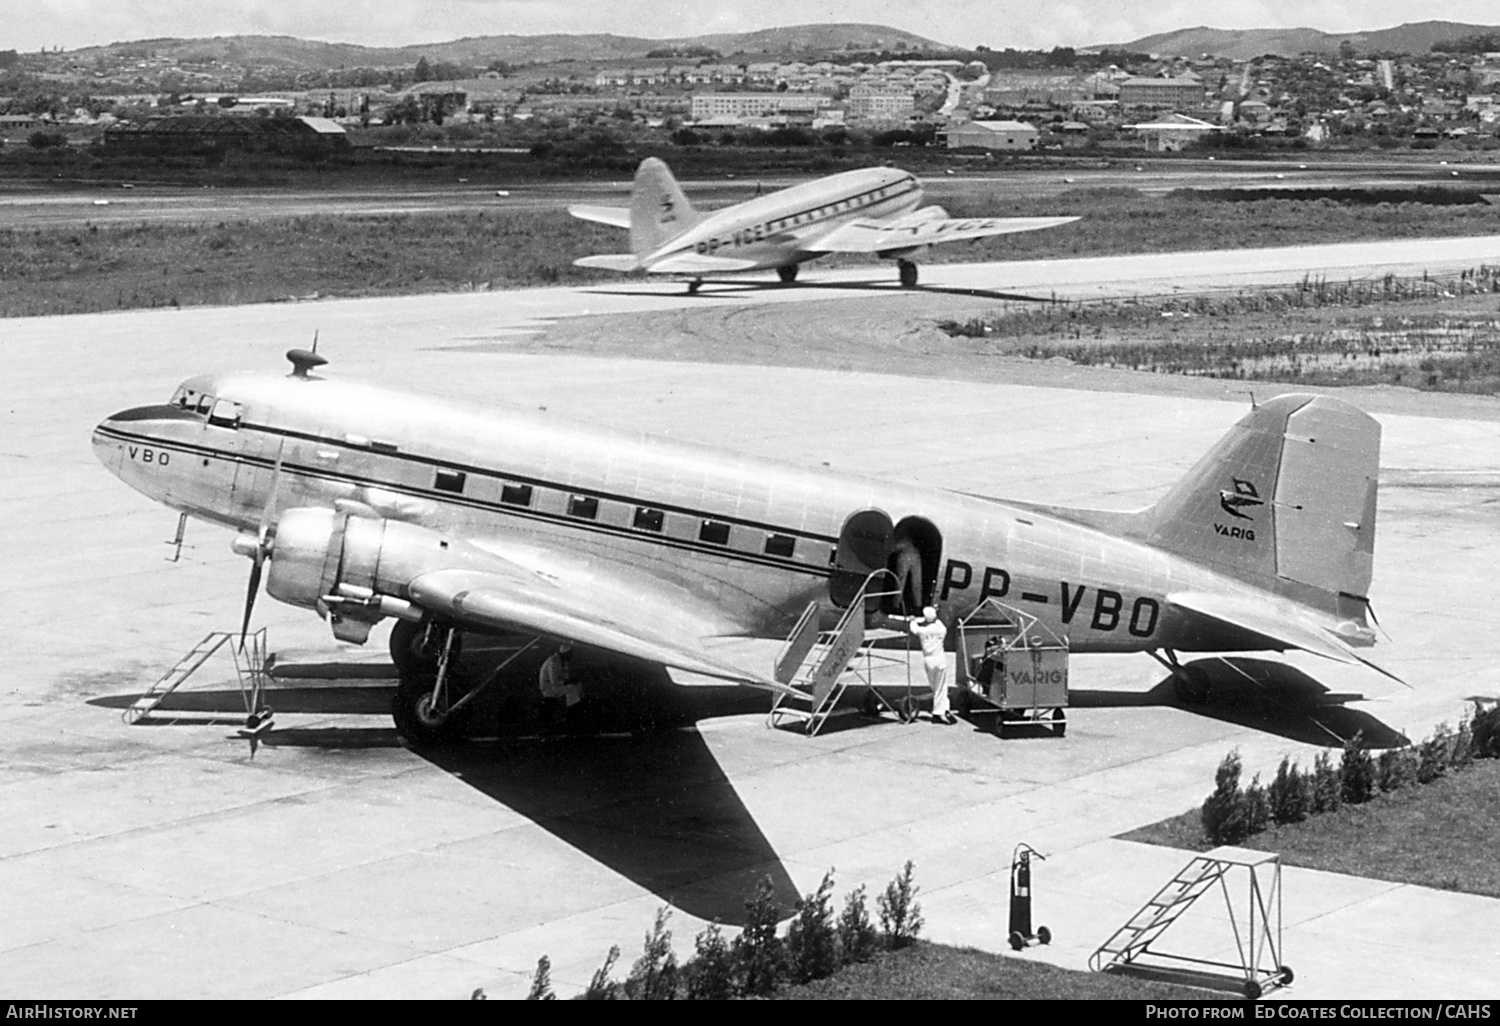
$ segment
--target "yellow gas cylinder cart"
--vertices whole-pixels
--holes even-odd
[[[1068,698],[1068,644],[1031,614],[990,597],[958,622],[958,641],[955,664],[959,711],[968,717],[994,716],[994,732],[1001,735],[1009,725],[1049,729],[1058,737],[1065,735]]]

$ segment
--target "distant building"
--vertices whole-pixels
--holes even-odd
[[[1177,152],[1187,145],[1220,131],[1218,126],[1181,114],[1171,114],[1152,122],[1122,126],[1135,132],[1145,142],[1147,151],[1164,152]]]
[[[120,122],[107,128],[103,136],[106,149],[113,152],[140,154],[221,154],[231,149],[306,155],[334,152],[349,148],[348,138],[342,126],[329,119],[317,117],[240,117],[209,115],[179,115],[149,119],[145,122]]]
[[[1036,150],[1040,133],[1036,126],[1016,121],[972,121],[949,126],[946,134],[948,148],[978,147],[990,150],[1017,151]]]
[[[851,87],[846,108],[851,121],[907,121],[915,111],[914,96],[910,90],[888,88],[864,84]]]
[[[1122,106],[1129,107],[1170,108],[1201,107],[1207,98],[1203,83],[1195,77],[1186,76],[1179,78],[1129,78],[1119,84],[1119,101]]]

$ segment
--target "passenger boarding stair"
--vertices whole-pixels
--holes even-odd
[[[775,661],[774,676],[779,683],[788,685],[793,690],[777,692],[768,716],[768,726],[776,727],[789,720],[803,722],[808,736],[816,736],[849,686],[858,683],[872,688],[873,662],[871,647],[879,637],[868,635],[866,628],[866,601],[884,598],[895,592],[874,592],[869,590],[873,581],[885,572],[877,572],[868,577],[846,609],[834,630],[825,632],[819,630],[822,607],[816,600],[808,604]]]
[[[1242,992],[1250,999],[1258,998],[1266,989],[1291,983],[1293,971],[1281,961],[1281,868],[1279,855],[1224,845],[1194,858],[1133,916],[1090,956],[1089,967],[1094,971],[1122,970],[1131,967],[1149,968],[1160,974],[1171,962],[1234,969],[1242,979]],[[1239,960],[1236,964],[1153,951],[1151,946],[1199,899],[1217,887],[1224,898]],[[1248,872],[1248,888],[1243,914],[1237,914],[1230,886],[1231,872],[1240,867]],[[1270,966],[1262,968],[1262,959],[1268,960]]]
[[[248,718],[259,721],[265,719],[263,696],[267,680],[266,659],[266,629],[261,629],[249,634],[219,631],[209,633],[153,684],[123,712],[125,724],[136,724],[156,710],[166,698],[185,682],[228,643],[233,658],[236,674]]]

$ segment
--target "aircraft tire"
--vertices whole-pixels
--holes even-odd
[[[777,268],[778,279],[784,284],[791,284],[796,280],[799,268],[797,264],[793,264],[788,266]]]
[[[1210,679],[1207,673],[1201,666],[1187,666],[1178,668],[1174,676],[1174,685],[1176,696],[1186,705],[1201,705],[1208,701],[1210,690]]]
[[[389,648],[393,663],[403,678],[409,674],[426,671],[435,672],[438,660],[437,646],[430,643],[427,633],[427,624],[397,620],[393,626],[389,640]]]
[[[403,675],[393,700],[392,715],[398,733],[414,747],[436,747],[452,743],[460,739],[467,724],[469,706],[446,716],[435,716],[431,709],[431,694],[436,675],[434,670]],[[463,694],[467,689],[467,681],[461,673],[450,671],[449,682],[450,693]]]
[[[918,268],[914,262],[906,260],[898,260],[899,277],[901,285],[908,288],[914,287],[918,281]]]

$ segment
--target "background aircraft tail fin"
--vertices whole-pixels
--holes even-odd
[[[1144,530],[1150,543],[1263,587],[1304,592],[1307,587],[1326,594],[1329,605],[1340,605],[1338,597],[1362,599],[1368,594],[1373,565],[1380,438],[1380,424],[1350,403],[1332,397],[1288,394],[1253,407],[1145,516]]]
[[[656,158],[646,158],[638,167],[634,178],[630,219],[630,241],[632,251],[638,256],[649,254],[696,223],[699,216],[664,162]]]

